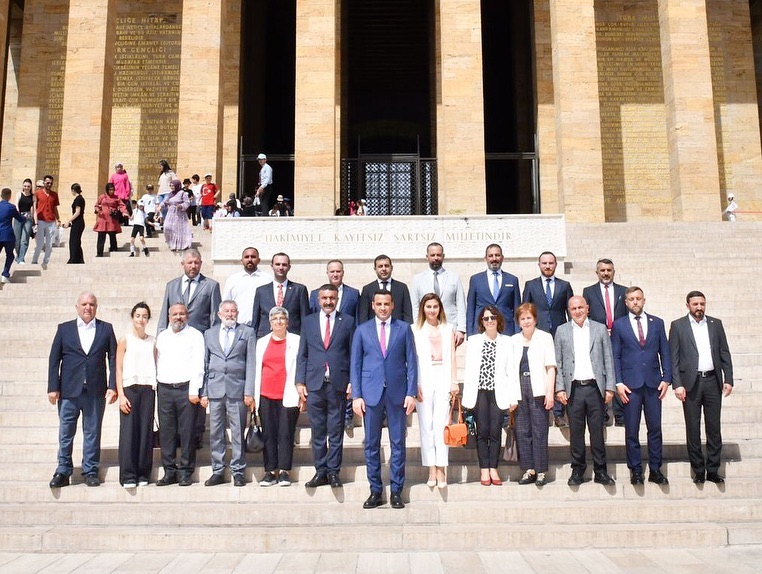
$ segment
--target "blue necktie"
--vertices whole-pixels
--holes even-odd
[[[549,310],[551,308],[552,302],[551,281],[550,277],[546,280],[546,287],[545,291],[546,299],[548,306]]]
[[[500,289],[499,272],[494,270],[493,274],[494,278],[493,285],[493,297],[496,302],[497,300],[499,295]]]

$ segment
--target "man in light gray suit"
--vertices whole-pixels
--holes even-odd
[[[256,337],[253,328],[237,323],[238,307],[234,300],[226,300],[220,304],[218,313],[221,323],[213,326],[204,333],[205,345],[205,373],[201,396],[201,406],[210,408],[210,443],[213,475],[205,482],[206,487],[225,483],[224,470],[225,466],[224,459],[226,449],[225,434],[226,425],[230,426],[232,449],[230,464],[235,486],[245,486],[244,470],[246,465],[243,440],[246,423],[246,412],[254,406],[255,358]]]
[[[459,274],[443,269],[443,262],[445,258],[443,246],[435,242],[427,245],[426,256],[429,265],[429,269],[420,273],[414,277],[411,289],[411,296],[414,320],[417,320],[419,303],[425,294],[434,293],[440,297],[446,316],[447,322],[453,326],[456,347],[464,342],[466,330],[466,296]]]
[[[200,252],[193,247],[184,251],[181,262],[184,272],[182,276],[167,282],[157,329],[157,335],[168,327],[168,311],[171,306],[177,303],[182,303],[186,306],[188,315],[187,323],[202,334],[213,325],[219,323],[218,310],[221,300],[220,286],[218,282],[200,273],[202,261]],[[199,404],[194,406],[195,427],[195,447],[200,450],[205,427],[205,410]]]
[[[604,485],[614,485],[614,480],[607,473],[603,427],[604,407],[614,398],[616,381],[611,342],[605,325],[588,319],[589,306],[582,296],[573,296],[568,303],[568,310],[572,320],[558,327],[555,336],[555,350],[557,367],[556,398],[568,408],[572,473],[568,481],[569,486],[578,486],[584,482],[585,463],[585,424],[588,428],[594,465],[594,481]]]

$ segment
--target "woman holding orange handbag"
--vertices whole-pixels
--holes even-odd
[[[446,315],[440,299],[435,293],[428,293],[422,297],[419,307],[418,318],[413,332],[418,360],[418,393],[416,409],[418,414],[421,443],[422,464],[429,468],[428,486],[443,489],[447,486],[446,468],[448,464],[449,447],[444,443],[444,428],[448,421],[450,399],[460,391],[456,379],[455,342],[453,327],[446,322]]]

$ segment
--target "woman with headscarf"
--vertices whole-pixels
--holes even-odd
[[[162,208],[166,208],[166,215],[163,228],[166,242],[171,251],[175,252],[179,251],[181,252],[191,247],[192,238],[192,234],[187,215],[187,210],[190,204],[188,195],[181,190],[182,186],[181,181],[175,178],[171,182],[171,191],[165,198],[161,205]]]

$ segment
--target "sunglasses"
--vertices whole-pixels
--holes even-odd
[[[490,316],[483,316],[482,318],[482,322],[486,323],[489,322],[496,321],[497,317],[492,315]]]

